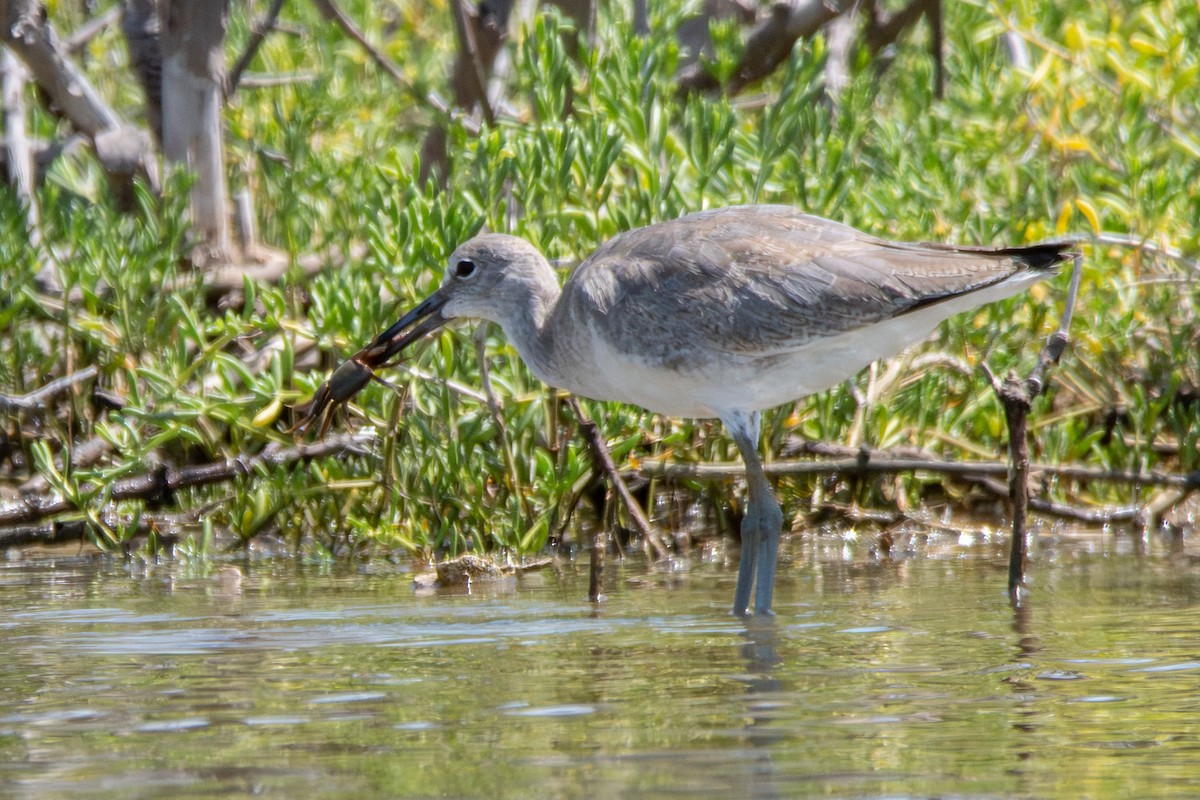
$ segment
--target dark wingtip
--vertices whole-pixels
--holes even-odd
[[[1076,243],[1071,241],[1038,244],[1027,246],[1005,248],[997,252],[1013,256],[1034,270],[1046,270],[1072,258],[1079,253],[1074,249]]]

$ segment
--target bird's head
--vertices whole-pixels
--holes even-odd
[[[485,233],[468,240],[450,255],[441,286],[376,338],[363,351],[372,367],[381,365],[416,340],[457,318],[474,318],[492,321],[507,329],[528,321],[522,318],[548,306],[559,291],[554,272],[540,252],[525,240],[503,234]]]

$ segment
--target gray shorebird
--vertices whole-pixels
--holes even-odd
[[[758,449],[761,411],[834,386],[870,364],[927,337],[941,321],[955,314],[1012,295],[1045,278],[1070,255],[1068,242],[1001,248],[889,242],[785,206],[760,205],[715,209],[622,233],[585,258],[560,289],[555,271],[531,243],[506,235],[485,232],[453,251],[441,286],[337,370],[301,412],[301,430],[319,421],[327,427],[332,409],[347,401],[373,377],[373,372],[413,342],[456,318],[479,318],[499,325],[539,380],[590,399],[631,403],[668,416],[720,419],[737,446],[746,468],[748,500],[741,528],[742,546],[733,611],[747,614],[753,592],[755,613],[770,614],[783,514],[764,472]]]

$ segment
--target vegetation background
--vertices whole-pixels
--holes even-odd
[[[285,268],[274,278],[194,266],[186,174],[169,173],[158,193],[139,180],[127,207],[115,200],[92,149],[68,147],[38,175],[36,228],[17,192],[0,191],[0,533],[8,545],[86,535],[102,547],[175,548],[184,557],[251,545],[319,557],[364,550],[443,556],[473,549],[528,554],[578,537],[568,522],[594,477],[575,419],[524,368],[498,331],[462,329],[429,342],[387,376],[398,389],[371,384],[322,450],[295,450],[285,408],[309,397],[333,367],[435,286],[450,250],[483,226],[527,237],[566,268],[617,232],[709,207],[738,203],[787,203],[888,238],[994,244],[1079,238],[1086,269],[1069,352],[1031,418],[1035,460],[1111,473],[1108,480],[1045,476],[1037,490],[1048,518],[1135,522],[1145,531],[1194,532],[1200,373],[1197,282],[1200,278],[1200,5],[1172,0],[1127,4],[962,1],[938,5],[945,84],[939,97],[928,14],[915,18],[882,47],[868,46],[861,20],[799,40],[764,80],[739,86],[748,35],[736,18],[714,21],[700,68],[716,89],[684,92],[685,55],[676,36],[700,10],[686,3],[654,3],[642,35],[627,4],[600,4],[589,32],[550,7],[510,23],[494,108],[443,114],[428,99],[448,92],[460,38],[448,3],[346,2],[343,10],[395,68],[389,75],[315,3],[289,3],[251,62],[256,76],[229,95],[221,110],[228,188],[250,192],[259,241],[286,253]],[[789,457],[803,440],[1003,463],[1004,412],[975,367],[1026,372],[1062,311],[1066,277],[950,322],[927,344],[846,384],[768,415],[767,458]],[[805,533],[814,511],[862,525],[864,507],[883,519],[937,522],[948,509],[1004,513],[993,484],[924,471],[892,479],[826,474],[781,480],[786,510]],[[736,454],[715,423],[660,419],[634,408],[587,404],[623,470],[651,475],[650,462],[721,462]],[[701,482],[658,475],[648,484],[659,527],[705,535],[688,521],[711,510],[721,532],[738,505],[734,479]],[[119,29],[106,25],[74,57],[101,96],[128,119],[143,119],[145,106]],[[29,133],[51,144],[68,138],[72,128],[27,91]],[[244,50],[262,8],[234,4],[229,19],[228,60]],[[88,10],[65,0],[47,5],[51,22],[64,32],[84,24]],[[428,133],[442,127],[446,157],[429,180]],[[70,391],[35,394],[64,376]]]

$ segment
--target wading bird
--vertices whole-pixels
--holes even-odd
[[[622,233],[586,257],[560,289],[554,269],[532,244],[511,236],[485,232],[453,251],[441,286],[337,370],[304,408],[298,427],[328,426],[331,412],[358,392],[379,368],[413,342],[457,318],[478,318],[498,323],[536,377],[550,385],[591,399],[631,403],[668,416],[720,419],[737,446],[746,468],[748,502],[741,529],[742,545],[733,611],[745,615],[753,595],[755,613],[770,614],[783,515],[766,477],[758,450],[760,412],[838,384],[873,362],[927,337],[939,322],[955,314],[1015,294],[1047,276],[1070,255],[1067,243],[1000,248],[889,242],[785,206],[760,205],[714,209]]]

